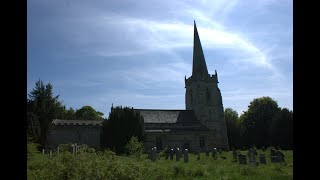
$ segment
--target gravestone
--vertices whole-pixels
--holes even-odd
[[[150,151],[150,160],[153,161],[154,161],[154,148],[152,147]]]
[[[280,151],[276,151],[277,161],[278,162],[284,162],[284,154]]]
[[[184,162],[187,163],[188,161],[188,149],[185,149],[184,152]]]
[[[180,159],[181,153],[179,148],[177,148],[176,151],[176,161],[179,161]]]
[[[43,149],[42,152],[42,154],[45,154],[45,149]]]
[[[237,153],[235,149],[234,149],[232,153],[233,155],[233,162],[237,162],[238,160]]]
[[[239,165],[240,164],[247,164],[246,155],[238,154]]]
[[[153,161],[155,162],[157,159],[157,149],[158,148],[154,147],[153,152]]]
[[[266,164],[266,159],[265,154],[260,154],[259,157],[261,165],[262,164]]]
[[[258,161],[257,163],[255,159],[256,151],[252,148],[251,147],[248,151],[249,159],[249,164],[255,166],[259,165],[258,164]]]
[[[72,154],[75,154],[75,145],[74,144],[70,145],[72,146]]]
[[[253,149],[254,154],[257,155],[257,150],[255,146]]]
[[[52,150],[50,150],[49,155],[50,160],[52,157]]]
[[[165,159],[168,160],[169,158],[169,150],[168,148],[165,152]]]
[[[170,149],[170,160],[173,160],[174,152],[174,150],[172,149]]]
[[[59,145],[57,148],[57,153],[59,156]]]
[[[206,149],[206,156],[209,157],[209,153],[210,153],[209,149]]]
[[[274,148],[270,148],[270,158],[272,163],[277,163],[278,161],[278,157],[277,156]]]
[[[217,159],[217,150],[218,149],[214,148],[212,153],[212,157],[215,159]]]
[[[199,150],[196,152],[197,156],[197,160],[200,160],[200,151]]]

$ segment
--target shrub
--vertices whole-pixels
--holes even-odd
[[[138,138],[134,136],[132,136],[130,140],[126,145],[125,148],[128,154],[135,157],[141,157],[141,155],[143,151],[143,143],[138,141]]]

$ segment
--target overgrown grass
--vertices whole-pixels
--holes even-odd
[[[172,160],[165,160],[163,157],[154,162],[148,159],[145,153],[141,157],[129,156],[119,156],[110,151],[100,152],[82,151],[75,155],[67,151],[61,152],[58,156],[55,151],[51,160],[47,154],[44,155],[39,152],[35,152],[33,147],[30,155],[28,152],[27,173],[28,179],[44,179],[48,180],[53,179],[111,179],[127,180],[128,179],[145,179],[149,180],[172,179],[228,179],[293,179],[292,151],[283,151],[285,155],[285,163],[271,163],[269,158],[269,151],[264,152],[267,158],[267,165],[260,165],[256,167],[248,165],[242,165],[232,162],[232,152],[223,152],[222,155],[228,158],[226,160],[219,158],[215,160],[210,156],[206,158],[205,153],[201,153],[201,158],[198,162],[195,155],[189,153],[189,163],[184,163],[182,157],[180,161]],[[257,153],[263,153],[259,149]]]

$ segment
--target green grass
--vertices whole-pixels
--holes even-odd
[[[213,179],[272,179],[293,179],[293,165],[292,151],[282,151],[285,155],[285,163],[270,163],[269,151],[265,152],[267,159],[267,165],[260,165],[256,167],[248,165],[242,165],[232,162],[232,152],[223,152],[222,155],[227,157],[226,161],[220,158],[215,160],[210,156],[207,158],[203,152],[201,158],[198,162],[195,155],[189,153],[189,163],[183,163],[183,156],[178,163],[176,160],[166,160],[162,157],[154,163],[148,159],[146,153],[139,158],[124,156],[118,156],[109,151],[104,153],[100,152],[94,153],[83,152],[73,156],[70,152],[63,152],[58,155],[55,152],[52,159],[48,159],[48,154],[44,155],[39,152],[28,155],[27,168],[28,179],[87,179],[121,179],[119,180],[136,179],[156,180],[165,179]],[[257,153],[263,153],[259,149]]]

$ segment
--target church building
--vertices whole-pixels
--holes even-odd
[[[171,148],[186,148],[190,150],[203,150],[217,148],[228,149],[228,144],[226,126],[224,115],[224,111],[220,89],[218,87],[218,75],[215,70],[215,74],[210,75],[208,71],[200,40],[195,21],[194,24],[193,57],[192,75],[185,79],[185,100],[186,110],[180,110],[141,109],[137,109],[144,118],[145,135],[144,146],[146,150],[155,147],[160,150],[166,147]],[[100,145],[100,134],[102,126],[102,122],[95,121],[57,120],[54,119],[49,129],[47,144],[48,148],[53,148],[61,144],[71,143],[86,144],[99,149]]]

